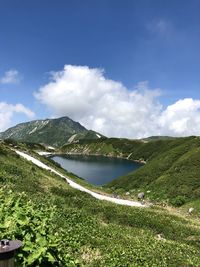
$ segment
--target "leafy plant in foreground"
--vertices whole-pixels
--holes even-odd
[[[0,211],[0,226],[1,238],[12,239],[18,239],[23,242],[23,246],[21,250],[17,255],[17,263],[21,266],[66,266],[68,264],[72,267],[73,260],[68,254],[64,255],[62,248],[64,237],[64,233],[56,231],[53,222],[56,213],[55,206],[51,207],[47,207],[41,204],[36,206],[31,200],[27,201],[24,193],[19,194],[16,196],[10,191],[0,189],[0,196],[1,200]]]

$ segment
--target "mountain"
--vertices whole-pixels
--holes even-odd
[[[0,139],[13,139],[19,141],[38,143],[41,143],[46,145],[58,147],[67,143],[77,142],[82,139],[98,139],[102,137],[102,135],[91,130],[88,130],[79,123],[74,121],[67,117],[60,117],[62,118],[53,119],[37,120],[29,122],[19,124],[11,128],[0,134]]]

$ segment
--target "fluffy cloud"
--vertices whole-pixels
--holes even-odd
[[[158,100],[160,94],[159,90],[149,90],[147,82],[139,83],[133,90],[129,90],[121,83],[105,78],[103,70],[99,69],[91,69],[86,66],[76,66],[66,65],[62,71],[52,73],[50,82],[42,87],[35,93],[35,97],[52,111],[54,116],[63,116],[67,115],[73,119],[78,121],[88,128],[98,131],[108,136],[113,136],[133,138],[139,138],[152,135],[165,135],[182,136],[194,134],[200,134],[200,127],[198,122],[200,121],[200,100],[186,99],[180,100],[164,109]]]
[[[21,78],[21,77],[18,71],[14,69],[11,69],[5,72],[3,77],[0,79],[0,83],[3,84],[15,84],[20,82]]]
[[[200,135],[200,100],[194,100],[191,98],[185,98],[187,99],[182,99],[171,105],[166,108],[162,113],[159,118],[159,125],[162,133],[169,135],[179,136],[194,135]]]
[[[0,102],[0,131],[2,131],[6,129],[6,128],[10,126],[11,120],[16,113],[20,113],[24,114],[29,118],[33,118],[35,114],[29,109],[25,107],[25,106],[21,104],[17,104],[15,105],[9,104],[5,102]]]

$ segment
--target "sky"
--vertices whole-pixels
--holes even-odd
[[[200,97],[199,93],[200,83],[200,55],[199,51],[200,43],[200,0],[139,0],[10,0],[0,0],[0,132],[18,123],[38,119],[52,118],[67,116],[83,124],[86,128],[95,130],[108,136],[139,138],[155,135],[166,135],[177,136],[200,135]]]

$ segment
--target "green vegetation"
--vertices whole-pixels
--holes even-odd
[[[17,257],[18,266],[95,266],[109,267],[134,266],[164,266],[200,266],[200,223],[195,217],[185,218],[173,214],[164,209],[153,208],[143,209],[116,205],[107,202],[96,200],[87,194],[71,188],[64,180],[52,173],[42,169],[23,159],[10,149],[9,144],[1,143],[0,148],[0,183],[1,187],[0,194],[1,199],[0,216],[1,238],[18,238],[23,241],[24,245]]]
[[[143,167],[134,172],[119,178],[108,184],[104,189],[107,191],[123,194],[128,191],[131,192],[131,197],[136,197],[139,191],[149,192],[148,195],[149,199],[157,201],[163,200],[175,206],[180,206],[196,200],[200,198],[200,180],[199,176],[200,170],[200,141],[199,137],[173,138],[166,136],[154,136],[141,140],[133,140],[114,138],[106,138],[92,131],[88,131],[83,126],[67,117],[49,120],[40,120],[21,124],[9,129],[0,135],[3,139],[10,137],[16,141],[5,139],[8,145],[12,141],[14,146],[18,146],[16,140],[27,141],[32,143],[26,143],[25,148],[41,150],[45,149],[40,143],[51,145],[57,147],[63,145],[59,150],[59,153],[72,153],[79,154],[102,155],[110,157],[120,157],[147,163]]]
[[[165,136],[152,136],[145,138],[141,139],[141,140],[146,141],[150,141],[165,140],[171,140],[177,137]]]
[[[57,263],[63,264],[67,262],[64,255],[62,252],[62,247],[64,235],[60,229],[57,230],[54,223],[56,211],[54,206],[48,208],[42,203],[37,205],[30,200],[28,200],[26,194],[22,193],[15,194],[10,190],[9,192],[5,187],[0,190],[1,205],[0,208],[0,220],[1,238],[23,240],[23,247],[20,253],[17,254],[17,263],[21,266],[42,266],[56,266]]]
[[[146,158],[147,164],[133,173],[127,175],[111,182],[109,186],[117,188],[122,188],[125,190],[138,189],[148,191],[150,191],[149,196],[152,199],[169,199],[170,203],[177,205],[180,205],[200,198],[200,139],[197,137],[192,137],[188,138],[182,138],[168,141],[156,142],[151,142],[158,145],[158,152],[154,152],[150,157]]]
[[[88,141],[84,140],[80,141],[79,144],[71,144],[63,146],[61,150],[64,153],[96,154],[117,157],[127,158],[132,160],[145,161],[146,163],[143,167],[127,175],[113,181],[106,186],[114,191],[132,192],[132,196],[137,196],[137,191],[148,191],[149,198],[157,201],[162,200],[166,200],[170,203],[176,206],[180,206],[187,202],[196,200],[200,198],[200,137],[188,137],[186,138],[164,138],[164,140],[156,140],[148,142],[115,138],[95,140]]]
[[[0,134],[0,138],[4,139],[11,138],[17,141],[26,142],[39,143],[43,143],[43,144],[57,147],[62,145],[68,142],[74,142],[81,139],[99,139],[96,132],[88,130],[79,123],[74,121],[67,117],[61,117],[63,118],[54,119],[38,120],[19,124],[14,127],[10,128],[4,132]]]

